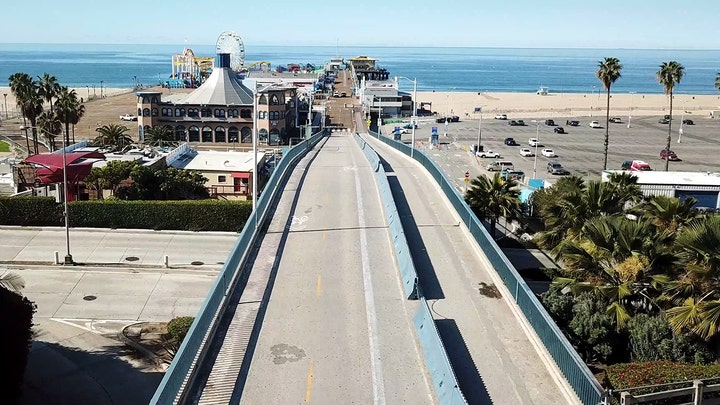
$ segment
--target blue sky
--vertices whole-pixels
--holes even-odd
[[[607,0],[601,2],[546,0],[517,0],[510,2],[495,2],[456,0],[445,1],[415,0],[349,2],[285,1],[194,1],[124,0],[68,1],[32,0],[32,11],[25,2],[11,1],[3,5],[0,20],[0,42],[13,43],[213,44],[221,31],[234,31],[240,34],[246,44],[274,45],[409,46],[432,46],[616,48],[681,49],[720,49],[717,20],[719,15],[717,1]]]

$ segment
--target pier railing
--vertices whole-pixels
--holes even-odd
[[[512,295],[515,302],[569,383],[583,404],[592,405],[606,403],[607,395],[605,391],[523,279],[489,234],[482,223],[471,210],[457,190],[433,160],[421,150],[415,149],[412,157],[425,167],[441,188],[496,272]],[[409,156],[411,148],[402,142],[371,132],[369,133],[388,145]]]

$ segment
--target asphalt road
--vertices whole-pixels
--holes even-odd
[[[436,184],[419,164],[371,137],[365,137],[387,162],[386,170],[390,169],[396,178],[391,184],[419,276],[421,287],[429,301],[462,390],[470,403],[524,404],[556,404],[568,402],[506,301],[492,294],[494,282],[490,275],[493,270],[469,236]]]
[[[258,261],[276,257],[276,277],[270,286],[271,292],[249,368],[242,390],[241,403],[316,403],[321,404],[364,403],[435,403],[415,337],[412,319],[416,303],[404,299],[383,210],[374,176],[366,159],[349,132],[334,132],[320,148],[315,158],[308,156],[295,170],[285,190],[261,248]],[[263,251],[267,244],[278,247],[275,252]]]
[[[536,163],[536,177],[555,181],[558,177],[547,173],[546,169],[548,161],[558,161],[573,174],[598,180],[603,167],[604,140],[605,128],[589,128],[588,123],[592,120],[598,120],[604,127],[604,113],[602,116],[584,117],[549,117],[564,128],[567,134],[557,134],[552,131],[554,127],[545,125],[543,119],[539,126],[525,118],[526,126],[510,126],[508,121],[484,119],[482,123],[481,143],[484,147],[500,153],[503,160],[512,160],[516,169],[523,170],[527,178],[532,177],[533,167]],[[621,123],[610,123],[609,134],[608,169],[619,169],[623,160],[643,160],[649,163],[654,170],[664,170],[664,161],[660,159],[659,152],[666,147],[668,125],[658,123],[660,116],[632,117],[630,129],[624,116]],[[720,161],[716,157],[716,152],[720,146],[720,119],[684,115],[694,121],[694,125],[684,125],[681,143],[677,143],[681,115],[679,109],[674,115],[672,130],[671,147],[682,161],[670,162],[670,171],[720,171]],[[437,126],[443,148],[439,153],[445,153],[451,143],[450,150],[469,150],[473,144],[477,144],[479,121],[471,116],[468,120],[448,124],[448,137],[444,137],[444,124],[439,124],[430,118],[422,119],[419,127],[416,131],[416,138],[427,149],[432,126]],[[528,147],[528,139],[537,136],[540,141],[537,158],[519,156],[519,148]],[[494,159],[476,159],[472,158],[461,162],[474,172],[492,174],[483,168]],[[551,159],[540,155],[542,148],[551,148],[559,157]],[[517,146],[507,146],[503,144],[505,137],[512,137],[521,145]],[[565,125],[567,119],[578,120],[581,124],[576,127]],[[390,133],[392,125],[386,125],[382,133]],[[403,141],[410,142],[410,134],[403,134]],[[508,119],[524,119],[511,115]]]

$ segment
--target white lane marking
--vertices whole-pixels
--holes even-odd
[[[357,202],[357,208],[360,233],[360,243],[364,290],[370,346],[372,372],[374,404],[379,405],[385,405],[384,381],[382,369],[382,364],[379,347],[377,320],[371,273],[370,273],[365,218],[363,208],[362,192],[359,177],[356,172],[355,179]]]

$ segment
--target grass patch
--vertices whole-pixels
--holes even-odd
[[[10,144],[6,143],[8,142],[0,141],[0,152],[10,152]]]

